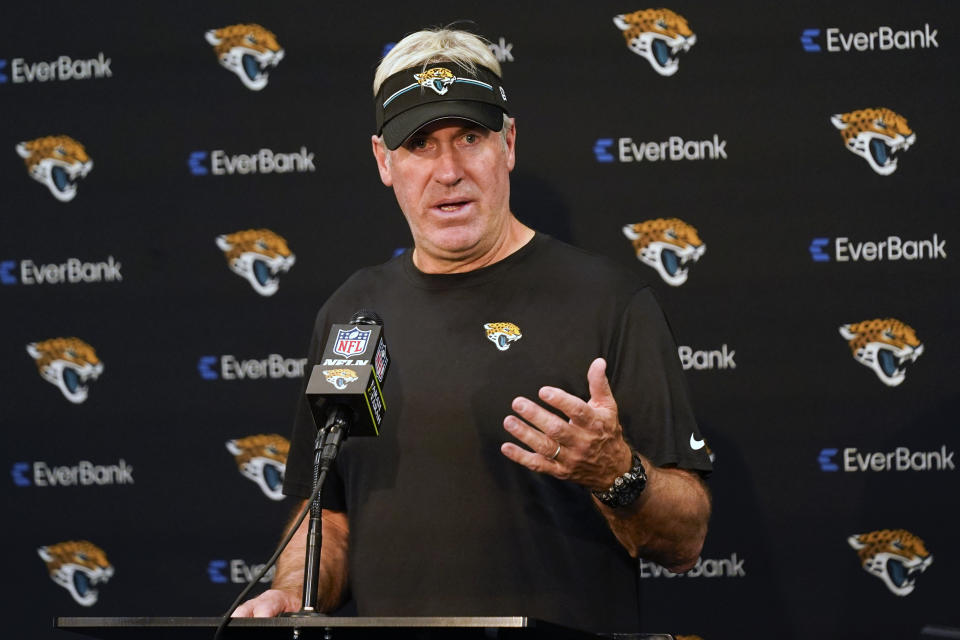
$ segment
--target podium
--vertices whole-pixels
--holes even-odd
[[[223,634],[224,640],[308,640],[314,638],[324,640],[348,640],[370,638],[376,640],[479,640],[512,639],[535,640],[586,640],[607,637],[572,629],[527,617],[316,617],[234,618]],[[54,622],[55,628],[102,640],[211,640],[220,621],[220,617],[57,617]],[[624,640],[673,640],[669,634],[617,634],[616,638]]]

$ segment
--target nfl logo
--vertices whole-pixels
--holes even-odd
[[[361,355],[366,351],[371,330],[364,331],[355,326],[348,330],[338,330],[338,333],[333,350],[334,354],[341,355],[347,358],[351,358],[356,355]]]

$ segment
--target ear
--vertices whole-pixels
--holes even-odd
[[[243,450],[236,444],[236,440],[231,440],[226,443],[226,447],[231,454],[235,455],[239,455]]]
[[[616,26],[622,30],[626,30],[632,26],[624,20],[624,14],[620,14],[613,17],[613,21]]]
[[[208,30],[205,34],[205,38],[209,44],[214,46],[219,45],[223,40],[216,35],[216,30]]]
[[[851,324],[845,324],[839,327],[839,331],[842,337],[847,340],[852,340],[856,335],[851,329]]]
[[[514,169],[516,162],[515,148],[516,142],[517,130],[515,118],[510,118],[510,131],[508,131],[505,139],[507,150],[507,156],[506,160],[508,169],[510,172]]]
[[[227,235],[219,235],[216,239],[216,243],[219,248],[224,251],[227,251],[232,248],[231,244],[227,239]]]
[[[865,545],[860,539],[862,534],[855,535],[849,536],[847,540],[849,545],[854,549],[862,549]]]
[[[636,240],[640,238],[640,234],[634,230],[634,224],[623,225],[622,230],[623,234],[630,240]]]
[[[21,142],[16,145],[16,150],[18,154],[23,158],[29,158],[31,154],[31,150],[27,149],[26,142]]]
[[[35,359],[40,358],[41,352],[37,348],[36,343],[29,343],[26,347],[28,354]]]
[[[840,130],[847,129],[848,123],[843,120],[843,114],[836,114],[831,117],[831,121],[836,128]]]
[[[51,562],[54,558],[49,552],[48,547],[44,546],[37,549],[38,554],[44,562]]]
[[[392,174],[387,162],[387,155],[388,151],[382,137],[372,134],[371,139],[372,151],[377,163],[378,169],[382,183],[388,187],[392,187]]]

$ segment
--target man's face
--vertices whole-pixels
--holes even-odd
[[[515,163],[515,130],[512,126],[504,141],[499,133],[461,119],[444,119],[423,127],[387,156],[386,146],[377,137],[373,136],[373,148],[383,184],[392,187],[413,235],[418,267],[426,271],[456,271],[458,266],[475,264],[504,244],[512,217],[509,208],[509,174]]]

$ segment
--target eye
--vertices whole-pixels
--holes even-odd
[[[75,554],[75,558],[80,561],[87,561],[88,559],[87,555],[82,552],[78,552]]]
[[[886,129],[886,124],[883,119],[878,118],[874,123],[874,126],[879,129]]]
[[[899,540],[894,540],[891,544],[891,546],[895,548],[895,549],[902,550],[903,546]]]
[[[887,338],[889,340],[894,340],[895,338],[894,334],[888,329],[887,329],[882,332],[883,337]]]
[[[273,446],[272,445],[268,445],[265,449],[268,453],[275,455],[278,453],[277,449]]]
[[[464,135],[464,141],[469,144],[474,144],[478,142],[480,138],[476,133],[468,133]]]
[[[665,236],[670,239],[677,239],[677,235],[673,229],[669,229],[665,231]]]
[[[659,28],[663,30],[667,30],[668,28],[666,21],[664,19],[660,18],[661,19],[657,19],[655,24]]]
[[[69,357],[77,359],[79,357],[75,351],[71,349],[67,349],[66,351],[65,349],[65,354]]]
[[[257,44],[257,40],[256,39],[253,35],[249,34],[245,36],[245,40],[250,44]]]
[[[55,152],[61,156],[65,156],[66,154],[66,150],[61,146],[59,146],[55,148]]]
[[[267,250],[267,244],[262,240],[257,240],[255,244],[259,248],[263,250]]]

